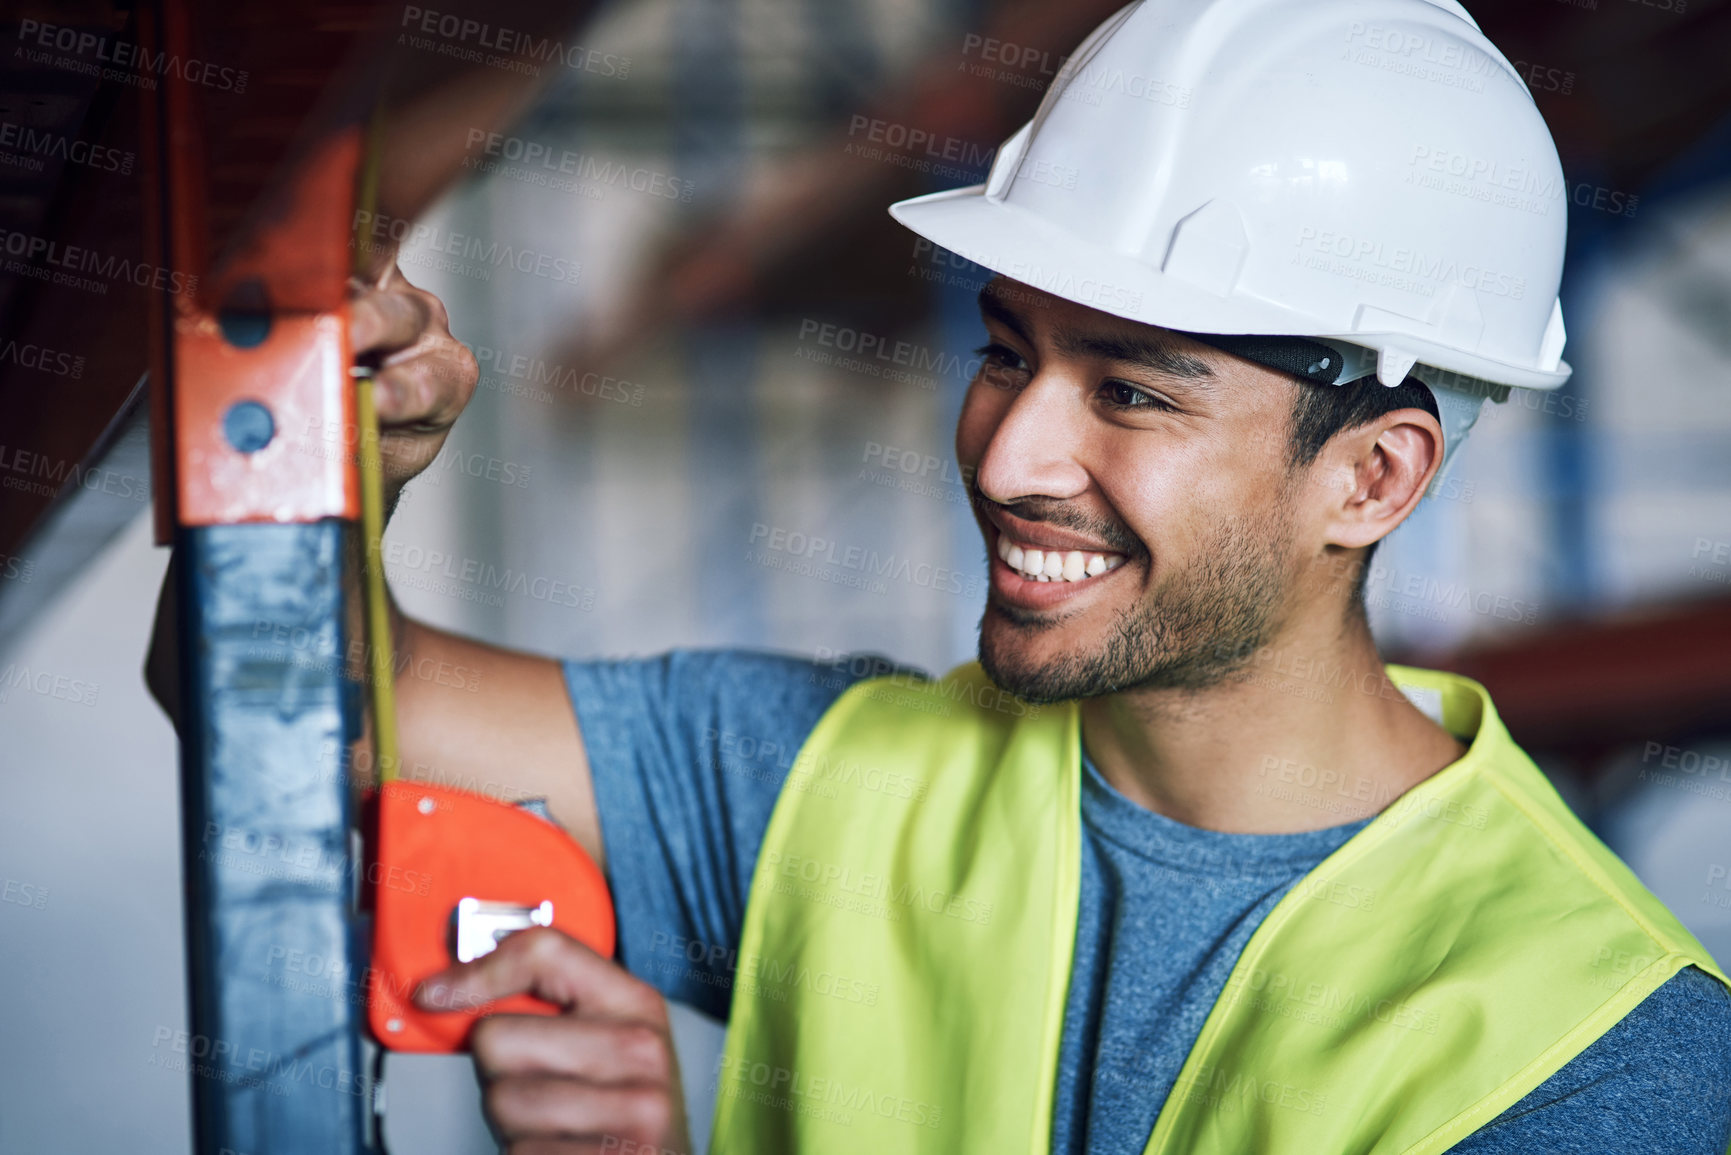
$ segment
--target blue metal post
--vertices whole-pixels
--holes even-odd
[[[343,522],[328,520],[306,524],[216,526],[181,530],[178,538],[182,660],[182,742],[183,838],[191,1025],[186,1060],[193,1076],[195,1146],[200,1155],[353,1155],[371,1151],[373,1081],[361,1053],[363,952],[354,930],[357,875],[350,840],[350,802],[344,753],[359,729],[359,697],[344,672]]]

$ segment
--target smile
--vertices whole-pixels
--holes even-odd
[[[1080,583],[1112,571],[1125,563],[1125,557],[1119,554],[1073,550],[1049,549],[1015,540],[1006,532],[999,530],[996,549],[998,557],[1027,581]]]

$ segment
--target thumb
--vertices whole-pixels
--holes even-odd
[[[413,995],[416,1004],[431,1010],[466,1010],[510,995],[527,993],[568,1011],[580,1007],[586,1013],[630,1018],[654,1010],[655,992],[600,955],[557,929],[533,928],[510,935],[493,952],[468,963],[458,964],[425,979]]]

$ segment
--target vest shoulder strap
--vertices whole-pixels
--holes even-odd
[[[1289,892],[1252,936],[1198,1038],[1155,1126],[1149,1153],[1313,1150],[1422,1154],[1446,1150],[1505,1110],[1576,1056],[1683,966],[1694,964],[1725,980],[1701,945],[1574,815],[1504,729],[1483,687],[1456,676],[1391,666],[1390,678],[1404,690],[1439,695],[1445,728],[1472,741],[1466,756],[1403,795]]]
[[[726,1048],[718,1071],[713,1151],[739,1155],[800,1152],[1043,1155],[1049,1145],[1054,1070],[1074,940],[1079,877],[1079,732],[1074,709],[1030,706],[994,687],[976,667],[932,683],[896,675],[855,684],[825,713],[795,761],[766,833],[746,910]]]

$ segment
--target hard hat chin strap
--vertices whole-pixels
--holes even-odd
[[[1211,334],[1184,332],[1184,336],[1234,355],[1311,383],[1343,385],[1377,375],[1378,351],[1344,342],[1293,336]],[[1505,401],[1510,387],[1415,363],[1405,377],[1425,383],[1436,401],[1444,438],[1444,457],[1432,483],[1442,480],[1458,448],[1478,418],[1487,400]]]

